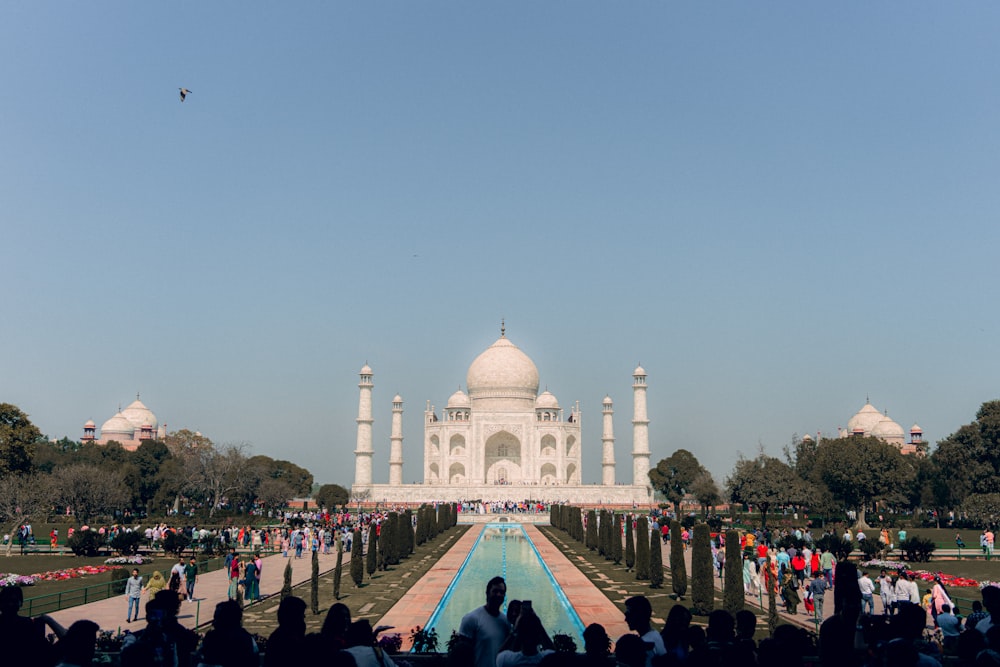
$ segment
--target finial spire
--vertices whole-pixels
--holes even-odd
[[[504,318],[502,318],[501,323],[501,338],[505,338],[505,322]]]
[[[137,391],[136,398],[137,402],[140,398],[140,393],[141,392]]]

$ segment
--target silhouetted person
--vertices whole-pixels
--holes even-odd
[[[96,634],[100,628],[97,623],[87,620],[80,620],[73,623],[59,642],[57,648],[62,657],[56,667],[88,667],[92,665],[96,647]]]
[[[475,654],[474,667],[495,667],[498,652],[512,629],[506,616],[499,611],[506,596],[506,583],[502,577],[494,577],[487,584],[485,605],[472,610],[463,617],[457,634],[472,640]]]
[[[7,665],[50,665],[54,663],[54,656],[51,645],[44,639],[44,625],[29,618],[19,616],[18,613],[23,603],[23,590],[18,586],[0,587],[0,650]]]
[[[307,605],[303,599],[293,596],[289,596],[281,600],[277,612],[278,626],[268,638],[264,662],[264,667],[292,667],[301,663],[303,658],[298,654],[306,633],[306,624],[304,616]]]
[[[242,626],[242,609],[236,601],[227,600],[217,604],[213,618],[213,629],[206,633],[199,652],[202,663],[227,667],[257,667],[259,663],[258,650],[255,642],[252,637]]]

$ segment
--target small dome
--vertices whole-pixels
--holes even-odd
[[[503,336],[474,360],[468,370],[466,383],[471,397],[533,399],[537,396],[539,381],[538,371],[532,360],[516,346]]]
[[[359,373],[361,375],[371,375],[373,371],[372,370],[370,366],[366,363],[361,369]]]
[[[559,409],[559,405],[556,397],[547,390],[538,396],[535,402],[535,409]]]
[[[871,432],[871,435],[882,439],[901,438],[905,435],[901,426],[886,415],[884,415],[882,419],[875,425]]]
[[[606,395],[602,402],[603,405],[612,405],[613,401],[609,395]]]
[[[471,402],[468,396],[460,388],[448,399],[447,408],[467,408],[471,407]]]
[[[805,434],[802,438],[803,443],[804,442],[812,442],[813,440],[812,436],[808,434]]]
[[[84,424],[84,428],[94,428],[96,425],[94,421],[92,419],[88,419]]]
[[[646,376],[646,372],[645,371],[641,365],[640,365],[636,367],[636,368],[633,372],[633,376]]]
[[[923,429],[916,424],[915,424],[910,428],[910,433],[922,433]]]
[[[403,400],[401,396],[402,395],[396,394],[392,400],[393,403],[401,403],[404,401]]]
[[[120,413],[137,428],[144,426],[150,426],[155,430],[158,426],[158,422],[156,417],[141,401],[137,399],[130,404],[127,408]]]
[[[101,436],[106,439],[113,435],[127,435],[129,440],[134,436],[135,426],[120,411],[101,426]]]
[[[847,430],[853,433],[863,433],[867,434],[871,433],[874,427],[883,419],[884,415],[868,402],[848,421]]]

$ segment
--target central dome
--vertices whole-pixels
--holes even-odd
[[[470,398],[474,400],[478,398],[506,398],[535,400],[539,385],[539,376],[537,368],[530,358],[502,335],[497,341],[475,359],[470,366],[467,375],[467,385]]]

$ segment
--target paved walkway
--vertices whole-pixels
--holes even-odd
[[[377,625],[389,625],[402,630],[403,650],[408,650],[411,640],[405,631],[427,622],[479,536],[480,530],[474,527],[443,555],[436,565],[411,587],[409,591],[378,621]],[[602,623],[610,637],[617,637],[629,631],[622,614],[615,605],[532,524],[523,524],[524,528],[585,626],[594,622]]]
[[[74,607],[50,614],[58,623],[68,628],[75,621],[85,619],[94,621],[104,630],[141,629],[145,627],[145,605],[149,598],[148,594],[142,594],[139,622],[125,623],[127,601],[124,594],[104,600]],[[182,625],[193,628],[211,621],[217,603],[228,599],[228,575],[223,569],[198,576],[193,602],[182,602],[178,618]],[[287,560],[280,553],[263,557],[260,589],[263,597],[279,593],[283,583],[284,570]],[[305,553],[300,560],[291,556],[293,567],[292,584],[296,585],[308,581],[311,577],[311,557]],[[325,555],[319,553],[320,574],[333,570],[336,564],[336,552]],[[344,565],[350,562],[350,553],[345,551],[343,561]]]

